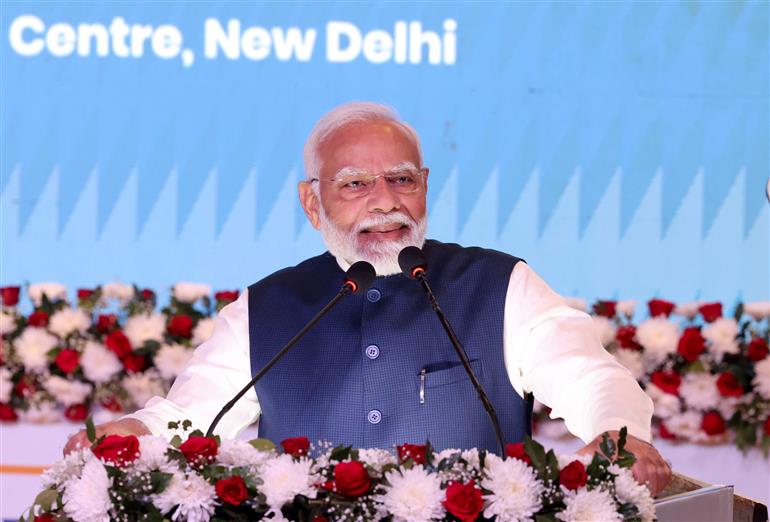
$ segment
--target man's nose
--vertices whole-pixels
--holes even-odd
[[[392,188],[385,178],[381,177],[374,180],[374,184],[370,192],[367,197],[367,210],[371,212],[381,212],[386,213],[400,208],[400,203],[399,196]]]

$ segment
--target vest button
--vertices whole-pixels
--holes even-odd
[[[378,289],[374,288],[371,288],[367,291],[366,296],[368,300],[369,301],[373,303],[379,301],[381,297],[381,293]]]
[[[369,359],[373,360],[378,358],[380,354],[380,350],[378,346],[374,344],[370,344],[372,345],[367,346],[366,351],[365,350],[366,355]]]
[[[382,415],[380,411],[376,409],[375,409],[368,411],[367,418],[368,422],[372,424],[378,424],[380,423],[382,419]]]

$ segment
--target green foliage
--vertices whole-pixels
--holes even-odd
[[[253,439],[248,442],[256,449],[260,451],[267,452],[276,450],[276,445],[271,441],[267,439],[261,438],[256,438],[258,439]]]
[[[331,451],[330,455],[330,459],[334,461],[344,461],[350,458],[352,446],[343,446],[341,445],[336,447]]]
[[[87,438],[88,438],[89,442],[93,444],[96,439],[96,432],[92,417],[93,416],[89,415],[85,422]]]

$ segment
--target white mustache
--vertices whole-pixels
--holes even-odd
[[[393,224],[413,227],[417,224],[405,213],[399,212],[384,214],[376,214],[367,217],[361,222],[356,225],[356,232],[361,232],[372,227],[379,226],[385,226]]]

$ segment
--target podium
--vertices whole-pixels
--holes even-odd
[[[658,497],[655,502],[656,515],[659,522],[679,522],[688,521],[711,522],[724,522],[728,521],[743,522],[767,522],[768,518],[767,507],[760,502],[735,494],[731,485],[710,485],[697,480],[675,472],[669,485]]]

